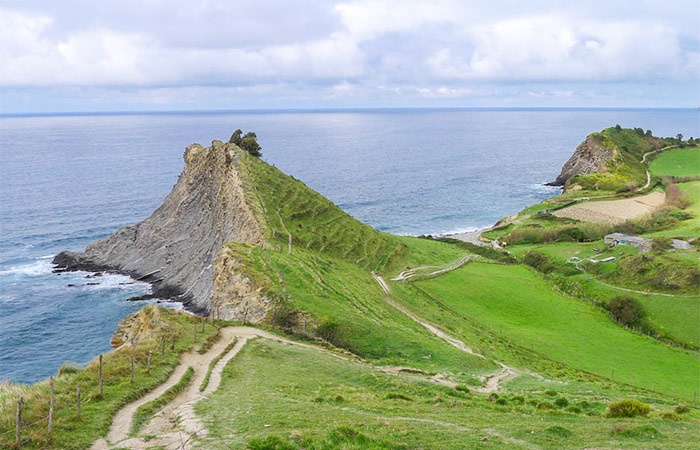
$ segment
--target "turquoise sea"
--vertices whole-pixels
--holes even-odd
[[[263,158],[325,195],[349,213],[385,232],[416,235],[453,232],[483,227],[558,192],[542,184],[555,178],[564,162],[587,134],[618,123],[625,127],[642,127],[662,136],[700,136],[700,113],[688,110],[403,110],[289,111],[32,116],[0,117],[0,379],[31,383],[53,374],[66,360],[82,365],[99,353],[109,350],[109,340],[119,319],[143,306],[143,302],[125,302],[127,298],[146,292],[149,286],[116,275],[87,280],[85,273],[53,274],[50,259],[62,249],[81,250],[89,243],[110,234],[123,225],[140,221],[156,208],[174,184],[182,168],[184,147],[193,142],[207,144],[214,139],[227,140],[234,129],[255,130],[263,147]]]

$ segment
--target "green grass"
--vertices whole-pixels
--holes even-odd
[[[104,354],[103,362],[104,398],[100,398],[97,382],[97,358],[80,371],[55,378],[54,432],[52,442],[48,443],[46,424],[49,406],[48,382],[44,381],[31,386],[15,385],[3,385],[0,389],[0,448],[6,448],[14,443],[15,418],[17,398],[21,395],[25,400],[23,411],[23,448],[86,449],[97,439],[106,435],[113,416],[124,405],[141,397],[165,381],[179,363],[179,353],[198,347],[193,337],[193,319],[190,315],[150,305],[136,313],[142,330],[137,348],[126,348]],[[82,421],[77,418],[76,387],[81,388],[82,400]],[[204,332],[198,332],[198,340],[207,339],[218,331],[215,327],[207,326]],[[134,355],[136,371],[134,384],[130,382],[130,357]],[[161,361],[161,337],[167,337],[165,359]],[[146,373],[146,361],[149,351],[153,352],[150,374]],[[175,351],[170,349],[170,336],[176,336]]]
[[[616,324],[604,313],[590,305],[557,293],[547,283],[522,266],[504,266],[489,264],[474,263],[435,279],[417,282],[416,285],[460,314],[476,319],[502,331],[504,335],[553,359],[607,377],[615,370],[615,379],[647,389],[653,384],[657,391],[691,400],[699,386],[697,376],[700,366],[696,353],[669,347],[650,338],[628,332]]]
[[[686,148],[676,149],[665,152],[653,160],[648,169],[655,175],[662,176],[662,175],[678,177],[700,176],[700,148],[694,147],[692,148]]]
[[[213,369],[220,360],[223,357],[233,348],[236,342],[236,338],[230,343],[228,344],[224,350],[213,359],[211,360],[204,378],[199,388],[199,391],[202,392],[207,388]]]
[[[139,407],[134,414],[131,432],[131,434],[137,434],[140,430],[154,415],[158,411],[173,400],[189,385],[194,374],[194,369],[189,366],[185,372],[177,383],[168,389],[158,398]]]
[[[567,393],[556,384],[553,398],[540,383],[500,392],[497,400],[489,401],[486,395],[464,393],[451,388],[421,381],[413,377],[387,375],[359,362],[340,359],[326,353],[260,339],[249,342],[224,370],[219,390],[198,404],[196,410],[211,433],[197,443],[199,448],[216,449],[266,448],[249,446],[250,442],[283,442],[293,449],[455,449],[473,448],[494,449],[528,446],[549,449],[593,447],[630,447],[619,443],[609,431],[617,421],[605,418],[604,413],[608,403],[617,398],[614,390],[603,393],[587,392]],[[652,426],[663,434],[663,448],[693,448],[699,426],[694,419],[698,413],[694,410],[679,423],[662,420],[660,414],[673,410],[674,405],[643,398],[654,409],[649,417],[624,420],[631,426]],[[552,403],[558,398],[567,398],[569,405],[583,405],[581,414],[566,412],[565,408],[554,405],[552,410],[539,410],[535,405],[546,402]]]
[[[683,210],[694,216],[691,219],[682,221],[670,229],[651,233],[644,235],[647,237],[667,237],[694,238],[700,236],[700,181],[693,181],[691,182],[679,183],[678,186],[684,194],[691,202],[690,206]]]

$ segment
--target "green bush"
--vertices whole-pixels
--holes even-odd
[[[677,414],[674,412],[666,412],[662,414],[662,419],[677,422],[681,421],[681,417]]]
[[[524,264],[533,268],[543,273],[549,273],[555,270],[556,266],[552,263],[548,257],[539,253],[531,251],[529,251],[524,255],[522,260]]]
[[[679,405],[674,409],[675,413],[680,414],[685,414],[690,412],[690,408],[684,405]]]
[[[582,409],[580,407],[576,406],[569,406],[565,409],[568,413],[569,412],[577,414],[581,414],[582,413]]]
[[[488,397],[488,401],[493,402],[494,402],[499,399],[499,395],[495,393],[491,393]]]
[[[64,364],[60,366],[57,375],[57,377],[61,377],[69,374],[73,374],[78,372],[80,370],[78,366],[72,363],[64,363]]]
[[[560,408],[565,408],[569,403],[567,399],[563,397],[558,397],[554,402],[555,405]]]
[[[334,321],[330,320],[322,323],[317,327],[316,331],[316,335],[321,338],[331,343],[335,344],[339,335],[340,325]]]
[[[636,298],[625,295],[620,295],[612,298],[607,302],[605,306],[610,312],[616,321],[625,326],[633,326],[639,323],[644,314],[643,308],[640,302]]]
[[[504,398],[500,398],[496,400],[495,403],[499,405],[508,405],[508,401]]]
[[[411,401],[414,400],[410,397],[404,394],[400,393],[389,393],[384,396],[384,399],[395,399],[400,400]]]
[[[455,385],[455,390],[468,394],[472,393],[471,392],[469,388],[467,386],[463,385],[457,385],[456,387]]]
[[[550,389],[550,390],[545,391],[545,394],[553,397],[558,395],[559,394],[555,391]]]
[[[539,402],[537,405],[537,409],[540,410],[552,410],[556,409],[554,405],[552,403],[548,402]]]
[[[633,399],[626,399],[621,401],[610,403],[608,407],[607,416],[612,418],[621,417],[627,417],[646,416],[651,411],[651,407],[644,403]]]
[[[663,436],[653,427],[648,425],[632,428],[628,428],[623,424],[618,424],[611,430],[610,434],[616,437],[631,438],[638,440],[655,440]]]

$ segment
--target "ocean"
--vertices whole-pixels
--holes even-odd
[[[386,232],[411,235],[447,233],[481,228],[559,191],[543,184],[554,179],[575,148],[590,133],[617,124],[648,129],[661,136],[700,136],[700,113],[689,110],[406,110],[289,111],[31,116],[0,117],[0,379],[30,383],[52,376],[65,361],[81,366],[108,349],[117,321],[142,307],[145,302],[126,302],[127,298],[148,292],[149,286],[119,275],[87,279],[85,273],[53,274],[50,260],[60,250],[82,250],[87,244],[110,234],[123,225],[138,222],[152,212],[172,188],[182,168],[184,147],[193,142],[207,145],[214,139],[226,140],[236,128],[257,132],[265,160],[308,184],[360,220]]]

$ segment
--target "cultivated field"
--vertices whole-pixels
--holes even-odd
[[[603,201],[591,201],[579,203],[563,209],[555,211],[552,214],[558,217],[578,220],[586,222],[602,222],[621,223],[627,220],[636,218],[653,212],[661,207],[664,203],[665,197],[665,193],[661,191],[656,191],[643,196],[627,199]]]

